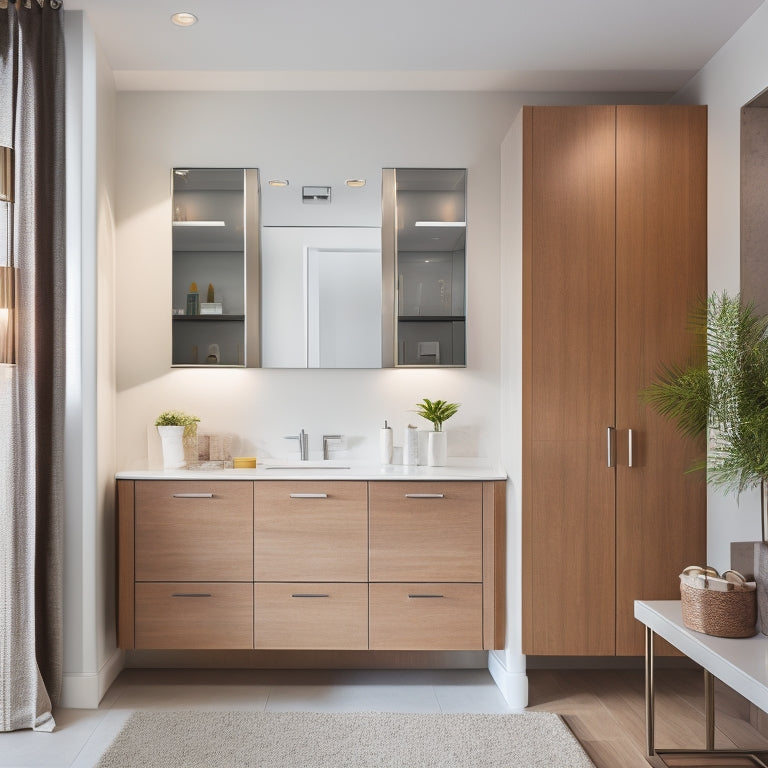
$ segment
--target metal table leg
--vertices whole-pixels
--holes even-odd
[[[648,757],[653,757],[655,753],[654,746],[654,701],[655,697],[654,674],[654,632],[650,627],[646,626],[645,663],[645,694],[646,716],[646,744]]]
[[[714,677],[712,673],[705,669],[704,674],[705,715],[706,723],[706,750],[710,751],[714,750],[715,720],[715,712]]]

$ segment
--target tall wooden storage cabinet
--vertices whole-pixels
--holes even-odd
[[[695,352],[688,320],[691,307],[706,296],[706,107],[679,106],[526,107],[523,116],[523,652],[541,655],[638,655],[643,653],[643,633],[632,617],[634,599],[679,599],[679,572],[683,566],[705,562],[706,493],[703,473],[686,473],[705,446],[679,436],[674,426],[641,403],[639,393],[667,362],[687,362]]]

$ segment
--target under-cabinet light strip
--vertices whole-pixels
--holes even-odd
[[[466,227],[466,221],[419,221],[415,222],[415,227]]]
[[[193,227],[222,227],[227,225],[224,221],[205,221],[196,220],[192,221],[174,221],[172,226]]]

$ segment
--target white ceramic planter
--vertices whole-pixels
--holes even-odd
[[[428,466],[445,466],[447,463],[447,433],[442,431],[433,431],[428,433],[427,460]]]
[[[183,438],[185,426],[158,426],[157,429],[161,439],[163,456],[163,463],[164,469],[178,469],[186,467]]]

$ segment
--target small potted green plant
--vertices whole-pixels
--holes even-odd
[[[195,437],[199,418],[177,410],[163,412],[157,417],[155,424],[161,439],[163,454],[164,469],[176,469],[183,468],[187,465],[184,449],[184,441]]]
[[[420,416],[433,423],[433,431],[428,434],[428,466],[444,466],[447,462],[447,436],[443,429],[443,423],[457,412],[460,404],[452,403],[442,400],[431,400],[424,398],[416,407],[416,411]]]

